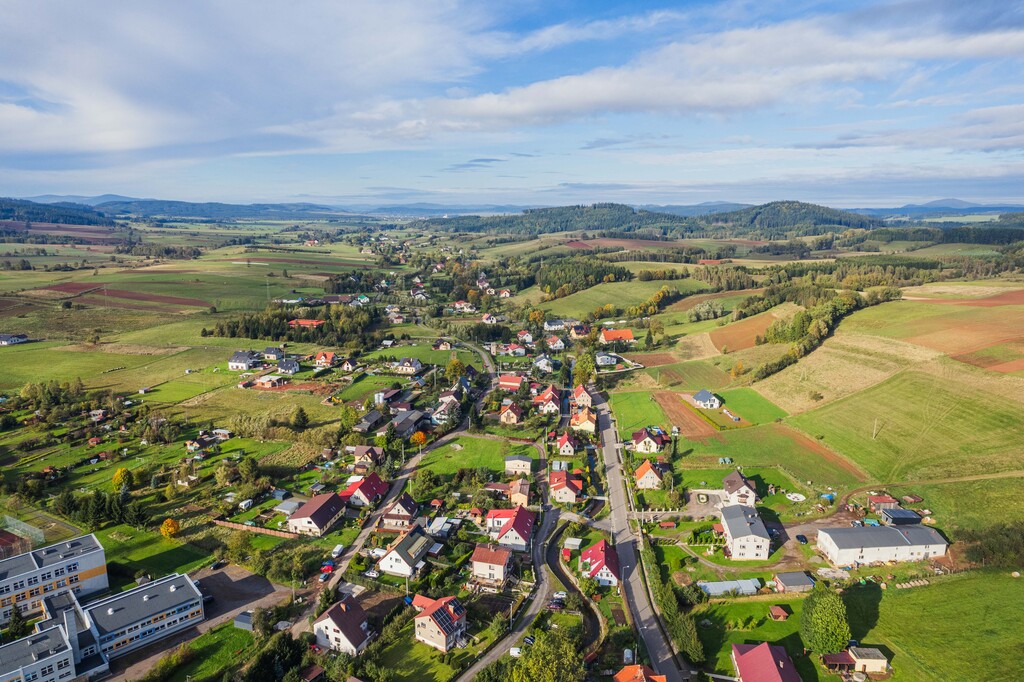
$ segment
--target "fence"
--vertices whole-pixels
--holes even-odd
[[[299,538],[299,534],[256,526],[249,526],[242,523],[227,521],[219,519],[214,519],[213,523],[219,526],[229,528],[277,537],[288,538]]]
[[[45,535],[44,530],[8,515],[4,515],[0,524],[0,528],[4,528],[17,535],[30,540],[33,546],[37,547],[45,543]]]

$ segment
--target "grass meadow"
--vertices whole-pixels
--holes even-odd
[[[649,425],[653,425],[668,428],[669,422],[660,405],[652,399],[651,394],[645,391],[625,393],[614,393],[609,397],[609,402],[617,423],[617,427],[621,438],[628,439],[632,432]]]
[[[508,455],[526,455],[536,459],[538,454],[533,446],[519,444],[507,444],[499,440],[459,436],[448,443],[433,450],[423,457],[420,467],[441,475],[452,475],[465,468],[473,469],[486,468],[499,473],[504,473],[504,457]],[[455,446],[461,446],[460,450]]]

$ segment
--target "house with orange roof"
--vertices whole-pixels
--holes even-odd
[[[584,408],[572,416],[570,420],[570,428],[576,431],[580,431],[593,434],[597,431],[597,418],[595,413],[589,408]]]
[[[645,665],[629,665],[624,667],[617,673],[613,677],[613,682],[667,682],[667,676],[656,674],[654,670]]]
[[[530,545],[535,518],[535,514],[520,505],[512,509],[494,509],[489,511],[484,518],[484,527],[493,541],[497,542],[501,546],[517,551],[528,551]]]
[[[635,480],[637,489],[652,490],[659,489],[662,483],[662,475],[650,460],[646,460],[635,470]]]
[[[558,503],[575,504],[583,494],[583,479],[574,472],[562,471],[552,471],[549,476],[549,496]]]
[[[631,329],[625,329],[617,330],[615,329],[602,329],[597,340],[603,345],[608,345],[614,343],[627,343],[631,344],[636,342]]]

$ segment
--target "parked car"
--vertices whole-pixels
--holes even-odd
[[[378,571],[374,570],[369,570],[364,573],[365,577],[373,578],[377,578],[381,575]]]
[[[554,602],[548,604],[547,609],[554,611],[559,611],[564,609],[564,604]]]
[[[553,594],[552,597],[553,600],[562,600],[566,599],[568,595],[566,591],[558,591]]]
[[[337,544],[332,551],[332,557],[337,558],[343,553],[345,548],[343,544]]]
[[[808,544],[808,539],[803,535],[795,535],[796,539],[800,544],[804,545]]]
[[[319,579],[318,577],[319,582],[323,583],[330,579],[330,573],[320,573]]]
[[[509,651],[510,656],[517,658],[522,656],[522,649],[519,647],[512,647]]]
[[[320,570],[322,574],[329,574],[333,573],[334,569],[334,567],[330,565],[326,565],[328,566],[322,566]]]
[[[528,646],[532,646],[535,642],[535,638],[532,636],[528,636],[524,638],[524,643]]]
[[[219,560],[213,563],[210,569],[214,570],[218,570],[222,568],[228,564],[228,562],[224,560]]]

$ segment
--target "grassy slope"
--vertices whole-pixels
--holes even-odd
[[[569,296],[544,303],[540,307],[548,311],[550,316],[570,316],[580,318],[599,307],[609,303],[624,307],[644,302],[664,286],[686,292],[707,290],[707,285],[692,279],[671,281],[642,281],[604,283]]]
[[[628,439],[632,432],[649,425],[668,427],[668,420],[659,404],[652,399],[650,393],[643,391],[637,392],[612,394],[610,398],[610,404],[616,420],[620,437]]]

